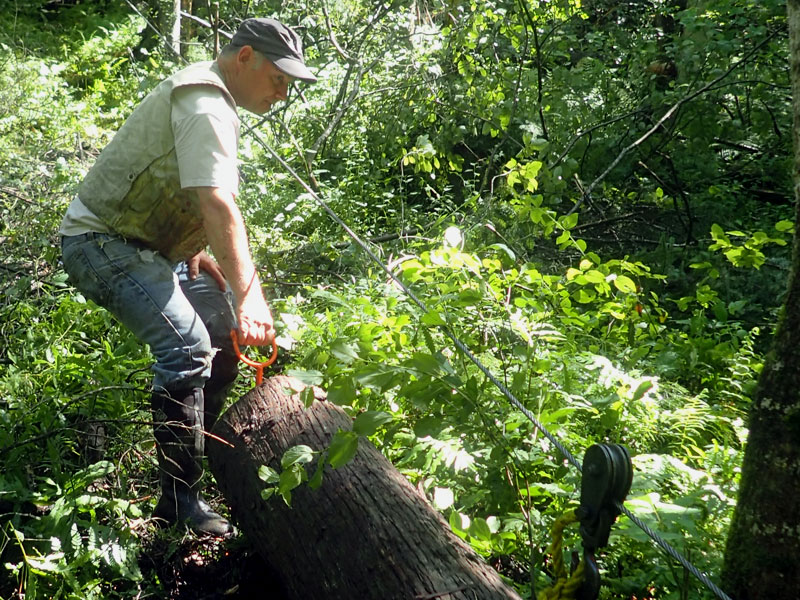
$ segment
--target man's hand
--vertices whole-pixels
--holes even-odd
[[[260,288],[247,295],[242,303],[237,306],[238,336],[238,344],[243,345],[271,345],[275,336],[273,320],[269,307],[264,299]]]
[[[201,269],[209,273],[218,284],[219,288],[223,292],[227,290],[227,282],[221,268],[204,250],[187,260],[189,278],[192,280],[196,279]]]

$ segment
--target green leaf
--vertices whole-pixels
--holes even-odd
[[[496,243],[489,246],[489,248],[505,253],[505,254],[512,262],[516,260],[515,253],[505,244],[500,243]]]
[[[645,380],[640,383],[637,387],[633,394],[632,399],[634,401],[638,401],[654,386],[653,382],[649,380]]]
[[[440,397],[444,396],[448,393],[446,388],[439,382],[433,381],[428,377],[423,377],[404,386],[398,391],[398,395],[406,398],[412,402],[414,406],[422,410],[426,410],[430,408],[429,403]]]
[[[438,311],[429,311],[423,315],[421,319],[422,323],[429,326],[446,325],[446,322]]]
[[[311,489],[318,489],[322,484],[324,471],[325,461],[321,458],[317,462],[316,468],[314,473],[309,480],[308,484]]]
[[[713,267],[712,263],[711,263],[707,261],[703,261],[705,262],[696,263],[692,263],[688,266],[693,269],[708,269]]]
[[[291,505],[291,492],[299,486],[307,477],[305,470],[301,465],[293,465],[292,467],[282,472],[280,476],[278,487],[278,491],[284,499],[287,505]]]
[[[440,416],[429,415],[424,417],[415,423],[414,428],[414,432],[417,437],[422,438],[429,436],[436,438],[444,427]]]
[[[267,483],[272,484],[278,483],[279,479],[279,475],[276,470],[266,465],[261,465],[258,470],[258,478]]]
[[[578,220],[579,216],[577,212],[565,216],[560,219],[562,226],[566,229],[571,229],[577,225]]]
[[[423,374],[433,375],[439,373],[440,369],[442,366],[439,360],[433,355],[426,353],[416,352],[408,362],[409,366]]]
[[[26,557],[26,562],[32,571],[40,575],[46,575],[49,573],[64,573],[68,571],[68,567],[64,557],[64,552],[57,552],[57,553],[46,555],[40,558],[29,556]]]
[[[300,398],[303,403],[305,408],[309,408],[313,404],[315,397],[313,387],[309,386],[303,389],[300,393]]]
[[[718,301],[712,305],[712,309],[715,315],[716,319],[722,323],[726,322],[728,320],[729,316],[727,309],[723,301]]]
[[[359,435],[368,436],[372,435],[377,431],[379,427],[393,419],[392,415],[383,411],[367,411],[358,415],[354,421],[353,426],[353,430]]]
[[[338,405],[351,405],[356,396],[356,392],[354,383],[352,377],[346,376],[340,376],[333,380],[328,390],[327,399],[331,402]]]
[[[281,465],[283,469],[287,469],[292,466],[299,463],[304,464],[310,462],[314,456],[314,452],[308,445],[297,445],[285,451],[281,460]]]
[[[459,292],[457,305],[465,307],[473,306],[478,305],[482,298],[482,294],[479,290],[467,288]]]
[[[605,275],[601,272],[597,270],[592,269],[585,272],[584,276],[588,282],[594,284],[599,283],[603,283],[605,280]]]
[[[335,469],[347,464],[354,456],[358,447],[358,435],[352,431],[339,430],[333,437],[330,445],[328,449],[328,463]]]
[[[614,280],[614,284],[617,289],[624,293],[636,293],[637,289],[636,285],[633,280],[628,277],[624,275],[618,275]]]
[[[468,516],[454,510],[450,514],[449,519],[449,523],[453,532],[463,539],[465,537],[470,525],[470,520]]]
[[[336,304],[349,309],[351,307],[347,299],[334,294],[327,290],[321,289],[317,289],[313,292],[312,297],[317,298]]]
[[[354,378],[360,386],[370,388],[382,392],[392,386],[397,373],[396,369],[378,363],[366,365],[355,372]]]
[[[323,381],[323,375],[321,372],[314,370],[307,370],[289,369],[286,374],[299,380],[303,383],[309,386],[314,385],[321,385]]]
[[[66,487],[70,488],[75,491],[81,490],[93,482],[112,473],[115,469],[114,463],[108,461],[99,461],[83,469],[71,477],[71,481]]]
[[[331,344],[330,349],[331,353],[344,364],[348,365],[358,359],[359,357],[353,345],[347,343],[343,340],[336,340]]]
[[[775,229],[780,232],[791,232],[794,228],[794,222],[786,220],[781,220],[775,224]]]
[[[474,518],[469,528],[469,534],[474,538],[484,541],[489,541],[491,538],[491,531],[486,520],[482,518]]]

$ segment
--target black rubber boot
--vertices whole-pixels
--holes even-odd
[[[212,363],[211,375],[203,388],[204,396],[204,428],[206,432],[210,432],[220,415],[225,402],[238,374],[238,357],[227,351],[221,349],[215,356]]]
[[[198,388],[187,390],[177,390],[162,393],[154,392],[151,398],[151,404],[154,420],[154,429],[161,479],[162,494],[153,512],[154,518],[163,520],[170,524],[185,522],[194,532],[222,536],[233,534],[233,528],[229,522],[211,509],[205,502],[198,491],[202,474],[202,460],[204,448],[203,414],[204,404],[203,390]]]

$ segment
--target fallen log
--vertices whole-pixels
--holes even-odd
[[[339,428],[351,430],[351,420],[342,409],[324,400],[324,391],[314,387],[316,400],[306,409],[298,391],[305,386],[295,379],[279,376],[268,379],[245,395],[223,415],[212,433],[228,443],[209,441],[210,467],[232,510],[233,517],[271,568],[278,572],[287,597],[293,600],[405,600],[442,598],[446,600],[520,600],[518,594],[503,583],[499,575],[454,534],[441,516],[366,438],[361,437],[353,461],[335,470],[326,465],[321,486],[315,490],[304,484],[293,491],[290,508],[278,494],[262,499],[265,483],[258,476],[259,466],[266,465],[279,471],[284,450],[302,444],[316,451],[324,451]]]

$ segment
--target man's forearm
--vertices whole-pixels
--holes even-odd
[[[244,221],[238,208],[235,204],[232,195],[215,188],[198,188],[198,203],[207,237],[213,254],[226,276],[238,303],[244,301],[248,294],[255,292],[261,295],[261,284],[250,253]]]
[[[236,316],[238,324],[238,343],[249,345],[273,344],[275,335],[273,319],[268,305],[264,297],[259,278],[250,253],[244,222],[232,195],[215,188],[196,188],[198,206],[210,246],[236,297]]]

